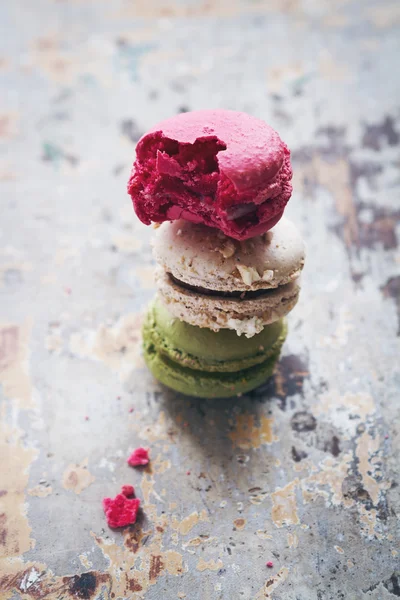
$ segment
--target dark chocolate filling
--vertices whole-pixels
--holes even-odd
[[[200,286],[196,286],[188,284],[176,278],[170,273],[167,274],[173,282],[178,286],[184,289],[208,296],[216,296],[228,298],[238,298],[242,300],[247,300],[269,295],[274,292],[277,288],[245,291],[224,291],[208,289]]]

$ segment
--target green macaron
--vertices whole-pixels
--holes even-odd
[[[160,301],[156,300],[148,309],[143,328],[144,359],[153,374],[160,382],[176,391],[192,396],[207,398],[229,397],[247,392],[262,384],[272,373],[280,354],[281,347],[286,337],[286,325],[282,319],[266,326],[260,333],[250,338],[238,336],[234,330],[222,329],[216,332],[206,328],[200,328],[174,318]]]

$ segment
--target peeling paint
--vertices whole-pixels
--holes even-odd
[[[273,419],[262,415],[260,417],[260,424],[256,426],[254,415],[246,413],[236,415],[236,422],[233,429],[228,434],[234,446],[243,449],[258,448],[262,445],[266,444],[270,444],[274,441],[277,441],[273,434],[272,427],[273,423]]]
[[[294,480],[282,488],[277,488],[275,492],[271,493],[271,498],[273,502],[271,513],[272,520],[277,527],[283,527],[283,526],[299,524],[299,519],[297,511],[297,505],[295,493],[295,490],[299,483],[298,479]]]
[[[95,481],[95,477],[88,471],[88,459],[86,458],[79,464],[70,464],[64,472],[62,482],[64,489],[73,491],[75,494],[79,494],[88,487]]]
[[[201,557],[197,564],[196,569],[201,572],[206,571],[217,571],[224,567],[222,560],[220,559],[219,558],[216,562],[213,558],[208,561],[206,561],[202,558]]]
[[[342,487],[343,482],[349,471],[352,459],[351,453],[342,454],[342,459],[339,461],[333,458],[327,458],[319,464],[320,470],[301,480],[301,487],[304,504],[321,497],[325,498],[326,502],[336,506],[342,504],[347,507],[352,506],[354,501],[344,496]]]
[[[374,454],[379,451],[380,445],[379,435],[373,438],[369,432],[365,431],[360,437],[357,443],[357,447],[355,453],[358,459],[358,470],[362,477],[363,486],[368,493],[374,505],[378,503],[380,493],[383,489],[387,489],[391,485],[387,482],[379,483],[372,477],[371,473],[373,473],[376,467],[371,464],[371,459]]]
[[[141,315],[132,314],[123,317],[114,326],[100,325],[97,331],[87,331],[83,333],[76,333],[71,336],[70,341],[70,349],[73,354],[83,358],[89,358],[101,361],[111,369],[119,374],[121,380],[127,379],[135,368],[143,367],[143,360],[140,355],[141,341],[140,335],[141,325]]]
[[[28,522],[25,492],[28,483],[29,469],[32,463],[38,456],[37,450],[24,446],[22,442],[22,430],[6,426],[4,412],[0,420],[0,454],[2,458],[1,487],[6,493],[0,495],[0,540],[1,554],[9,558],[18,557],[34,547],[35,542],[31,536],[31,527]],[[8,573],[4,564],[0,569],[0,577]]]
[[[207,511],[203,510],[199,513],[195,511],[180,521],[175,517],[173,515],[171,522],[171,527],[175,530],[181,535],[187,535],[199,522],[204,521],[208,521]]]
[[[28,493],[30,496],[39,497],[41,498],[46,497],[52,494],[52,487],[49,485],[38,484],[32,488],[28,489]]]
[[[136,426],[138,430],[139,436],[141,439],[152,443],[163,441],[171,441],[170,434],[171,432],[170,425],[167,420],[166,415],[164,411],[160,411],[156,421],[150,425],[145,427],[141,426]]]
[[[92,568],[92,563],[88,558],[86,554],[80,554],[79,557],[79,559],[83,567],[88,570]]]
[[[289,574],[289,569],[285,567],[282,567],[275,576],[273,576],[266,580],[264,585],[259,592],[255,595],[254,600],[258,600],[271,599],[272,597],[271,593],[275,591],[287,578]]]
[[[30,322],[27,322],[23,325],[17,325],[13,324],[5,325],[0,325],[0,382],[2,385],[5,396],[15,401],[22,408],[32,408],[34,405],[32,393],[32,386],[29,374],[29,343],[31,328]]]

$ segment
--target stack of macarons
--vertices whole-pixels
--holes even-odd
[[[181,114],[161,123],[141,138],[136,149],[136,158],[128,186],[135,210],[142,222],[157,224],[153,245],[156,268],[157,296],[147,312],[143,328],[143,343],[145,360],[155,377],[170,388],[192,396],[212,398],[242,394],[260,385],[272,374],[286,335],[285,317],[296,304],[299,294],[299,279],[304,263],[304,243],[295,225],[282,215],[292,190],[290,152],[275,131],[262,121],[238,111],[207,110]]]

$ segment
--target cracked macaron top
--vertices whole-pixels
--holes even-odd
[[[171,221],[182,219],[220,229],[227,235],[238,240],[244,240],[261,234],[269,230],[279,221],[292,192],[290,152],[275,130],[261,120],[241,112],[222,110],[203,110],[181,114],[161,122],[140,139],[136,148],[136,158],[128,185],[128,192],[131,196],[136,214],[143,223]]]
[[[245,292],[270,289],[285,285],[299,278],[304,264],[305,252],[304,243],[300,233],[294,224],[285,216],[272,230],[249,240],[239,241],[232,239],[216,229],[211,229],[201,224],[196,224],[183,220],[164,223],[157,228],[153,241],[153,254],[161,268],[178,282],[199,290],[226,292]]]

